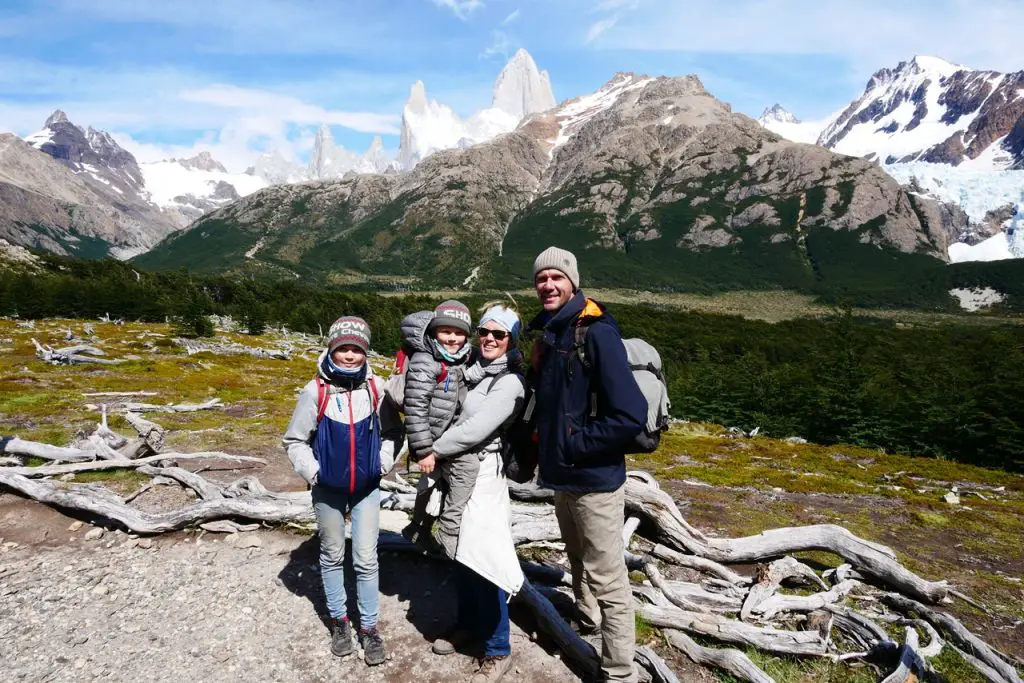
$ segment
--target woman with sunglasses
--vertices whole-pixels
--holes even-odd
[[[470,387],[457,420],[433,444],[433,459],[420,460],[420,469],[445,468],[448,460],[471,456],[478,460],[480,466],[461,520],[454,554],[458,603],[455,627],[448,635],[435,641],[432,649],[436,654],[447,655],[466,648],[479,656],[479,666],[471,683],[493,683],[500,680],[511,665],[510,631],[507,602],[524,584],[511,533],[511,508],[502,462],[503,437],[506,429],[521,413],[525,396],[525,380],[521,374],[522,356],[515,347],[522,325],[516,310],[500,304],[486,306],[477,331],[480,347],[479,358],[464,371],[466,383]]]

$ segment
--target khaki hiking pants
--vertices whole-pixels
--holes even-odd
[[[583,625],[600,627],[602,639],[601,668],[603,680],[636,682],[633,662],[635,643],[635,626],[632,596],[624,555],[625,550],[622,535],[624,517],[625,485],[613,492],[580,494],[555,491],[556,515],[569,559],[579,620]]]

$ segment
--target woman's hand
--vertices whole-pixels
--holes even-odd
[[[434,455],[432,452],[417,462],[420,470],[424,474],[431,474],[434,470],[436,466],[436,460]]]

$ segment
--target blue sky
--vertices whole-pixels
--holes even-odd
[[[871,72],[917,54],[929,54],[974,67],[1007,71],[1024,69],[1024,52],[1017,27],[1024,26],[1024,2],[1015,0],[592,0],[4,0],[0,15],[0,129],[24,135],[38,129],[52,109],[63,108],[74,122],[110,131],[143,161],[207,150],[238,171],[263,149],[276,146],[292,159],[306,159],[317,124],[330,123],[339,144],[361,150],[379,133],[389,149],[397,148],[402,106],[414,80],[424,80],[428,94],[465,115],[489,105],[491,85],[504,63],[520,46],[529,50],[540,67],[549,71],[558,101],[595,90],[618,70],[663,75],[698,74],[713,94],[753,117],[776,100],[804,119],[822,119],[858,96]]]

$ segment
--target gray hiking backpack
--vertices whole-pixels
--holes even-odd
[[[647,422],[643,431],[637,436],[633,448],[626,453],[650,453],[656,450],[660,442],[661,434],[668,429],[670,402],[660,354],[652,345],[640,338],[630,338],[622,340],[633,376],[647,403]],[[585,354],[585,342],[589,325],[584,324],[576,326],[574,351],[588,376],[592,366]],[[591,391],[591,414],[595,416],[597,407],[596,394]]]

